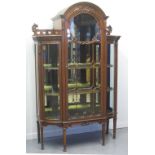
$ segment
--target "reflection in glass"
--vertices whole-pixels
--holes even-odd
[[[89,69],[84,68],[86,69],[69,69],[68,72],[68,87],[69,89],[84,88],[88,88],[93,87],[93,83],[91,78],[90,75],[91,71],[92,73],[92,69],[88,68]]]
[[[45,93],[45,106],[44,104],[45,110],[45,115],[46,119],[59,119],[60,115],[60,105],[59,104],[60,100],[59,96],[54,96],[46,95]]]
[[[43,44],[42,49],[44,52],[44,67],[57,67],[58,65],[58,53],[59,55],[58,50],[58,45],[56,44],[47,44],[49,45],[44,45]]]
[[[97,68],[95,69],[96,73],[96,77],[95,82],[96,80],[96,85],[94,86],[99,87],[100,87],[100,68]]]
[[[98,115],[100,115],[101,111],[100,106],[100,94],[99,92],[95,93],[81,93],[75,92],[77,93],[70,93],[68,96],[68,105],[69,103],[68,107],[69,115],[70,119],[74,119],[81,118],[89,116]]]
[[[45,118],[48,119],[59,119],[60,117],[60,103],[59,88],[59,84],[58,71],[59,63],[58,59],[59,55],[59,48],[58,44],[45,44],[47,45],[42,45],[43,55],[43,59],[44,83],[44,106]]]
[[[67,32],[67,36],[69,40],[77,39],[78,40],[85,41],[89,41],[94,39],[96,40],[100,40],[100,36],[99,27],[95,19],[91,15],[87,14],[82,14],[78,15],[74,17],[70,20],[70,28]]]
[[[100,43],[85,44],[81,44],[70,42],[72,43],[68,43],[68,61],[69,65],[72,64],[76,65],[74,64],[78,63],[89,64],[93,65],[91,64],[95,63],[100,63]]]

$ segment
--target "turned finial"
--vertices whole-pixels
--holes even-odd
[[[112,31],[112,29],[111,25],[110,25],[106,27],[106,31],[107,35],[110,35]]]
[[[35,34],[36,28],[37,30],[38,25],[34,23],[32,27],[32,30]]]

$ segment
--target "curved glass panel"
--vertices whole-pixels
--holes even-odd
[[[114,44],[108,44],[107,50],[108,48],[107,61],[108,59],[107,63],[108,61],[107,76],[108,87],[107,98],[107,110],[108,112],[112,112],[114,109],[114,59],[115,55],[114,50]]]
[[[43,75],[44,81],[44,110],[45,118],[48,119],[60,119],[60,102],[59,79],[59,58],[59,44],[44,44],[43,46],[42,44],[43,58]]]

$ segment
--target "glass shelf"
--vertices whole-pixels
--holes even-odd
[[[53,64],[44,64],[43,67],[44,65],[44,69],[53,70],[58,70],[60,68],[53,66],[51,65]],[[56,65],[59,66],[59,64]]]
[[[56,92],[54,93],[46,93],[47,96],[59,96],[60,94]]]
[[[97,68],[100,67],[100,63],[68,63],[67,68],[70,69],[75,69],[73,68],[78,69],[93,68]],[[60,67],[55,67],[51,65],[53,64],[44,64],[43,67],[44,65],[44,69],[51,70],[58,70],[59,68]],[[110,65],[106,66],[109,67],[113,67],[113,65],[108,66]],[[58,64],[57,66],[59,66]]]
[[[93,41],[93,39],[89,41],[82,41],[75,39],[71,40],[68,40],[68,43],[72,43],[84,45],[95,44],[97,43],[98,45],[100,42],[100,40],[96,40],[94,39]]]
[[[68,64],[67,68],[70,69],[83,69],[92,68],[96,68],[100,67],[100,63],[68,63]]]
[[[96,93],[100,91],[100,87],[96,87],[94,88],[85,88],[81,89],[83,88],[73,89],[68,91],[69,94],[83,94]]]
[[[54,110],[50,107],[46,107],[45,112],[52,112]],[[58,107],[58,110],[60,110],[60,107]]]
[[[107,67],[108,68],[114,67],[114,65],[112,64],[108,64]]]
[[[78,83],[72,82],[74,83],[68,83],[68,87],[69,89],[82,88],[90,87],[90,83],[84,83],[76,82]]]
[[[59,90],[59,84],[58,87],[57,86],[52,86],[52,85],[44,85],[44,90],[46,95],[49,95],[49,96],[57,96],[60,95],[58,90]],[[57,88],[57,89],[56,89]]]
[[[92,68],[92,63],[68,63],[68,64],[67,68],[70,69],[75,68],[79,69],[86,68]]]
[[[90,87],[90,83],[69,83],[68,86],[69,90],[67,91],[70,92],[70,93],[76,91],[74,90],[83,92],[87,91],[91,91],[90,90],[96,91],[100,88],[100,84],[98,84],[98,85],[94,87]],[[44,89],[45,93],[50,95],[51,94],[60,94],[58,92],[53,90],[53,86],[49,85],[44,85]],[[59,84],[58,87],[59,89]]]
[[[115,89],[112,87],[108,87],[107,90],[107,92],[113,91]]]
[[[67,109],[71,110],[78,109],[85,109],[90,108],[90,104],[86,103],[81,104],[77,104],[77,106],[74,102],[74,104],[69,104],[68,106],[70,107]]]

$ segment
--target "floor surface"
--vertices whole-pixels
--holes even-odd
[[[105,143],[104,147],[102,144],[101,137],[101,132],[93,132],[78,134],[71,135],[67,135],[67,152],[64,153],[67,154],[65,153],[72,154],[94,154],[113,155],[127,155],[128,153],[128,128],[120,128],[122,129],[117,129],[117,135],[116,139],[113,139],[112,136],[112,130],[110,130],[108,135],[106,135]],[[40,143],[39,145],[36,139],[32,140],[27,140],[26,145],[26,152],[29,153],[48,153],[53,154],[51,153],[58,154],[62,154],[63,152],[62,137],[55,137],[51,138],[46,138],[44,141],[44,150],[41,150],[40,147]]]

